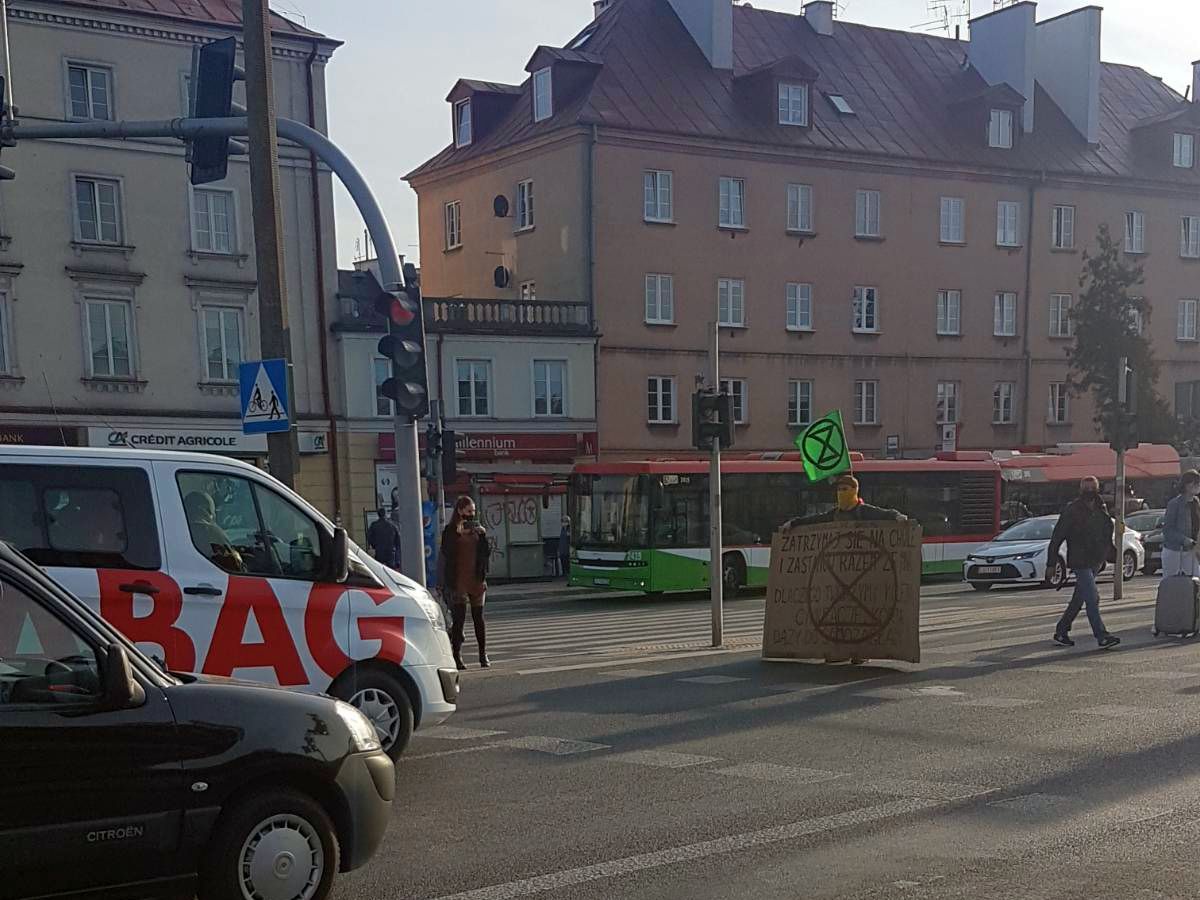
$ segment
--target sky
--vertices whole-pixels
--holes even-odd
[[[450,143],[450,115],[444,98],[459,77],[519,83],[526,77],[524,67],[537,44],[561,46],[592,20],[592,0],[271,0],[272,8],[345,43],[334,54],[326,73],[331,137],[359,167],[382,204],[400,254],[419,262],[416,196],[401,178]],[[1200,2],[1196,0],[1108,0],[1103,4],[1102,57],[1106,61],[1139,65],[1182,92],[1191,80],[1191,60],[1200,59]],[[939,15],[929,8],[948,5],[952,15],[971,7],[972,16],[992,11],[992,0],[841,0],[842,19],[887,27],[936,32]],[[339,264],[347,266],[357,257],[356,242],[362,243],[363,226],[353,204],[339,184],[334,190]],[[1039,21],[1088,4],[1086,0],[1041,0],[1037,8]],[[799,12],[802,0],[751,0],[756,8]]]

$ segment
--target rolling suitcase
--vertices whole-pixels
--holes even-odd
[[[1155,636],[1162,634],[1168,635],[1195,636],[1200,630],[1200,578],[1179,574],[1165,577],[1160,582],[1157,594],[1154,625],[1152,631]]]

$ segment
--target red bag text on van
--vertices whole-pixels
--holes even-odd
[[[310,593],[305,612],[305,638],[315,662],[329,677],[336,677],[353,663],[338,645],[332,630],[334,614],[337,603],[346,592],[346,588],[336,584],[316,584]],[[403,617],[358,617],[357,626],[361,640],[380,640],[378,657],[398,664],[402,662],[406,645]],[[370,596],[376,605],[382,605],[394,596],[387,589],[358,589]]]
[[[294,686],[308,684],[308,678],[293,642],[277,597],[265,579],[240,576],[230,576],[226,594],[214,630],[208,654],[202,670],[204,674],[229,676],[238,668],[270,667],[274,669],[277,683],[282,686]],[[251,643],[242,642],[251,612],[255,616],[263,641]]]
[[[179,585],[167,575],[159,572],[126,572],[101,569],[97,571],[100,600],[100,615],[132,642],[156,644],[163,648],[168,668],[184,672],[196,671],[196,653],[193,641],[182,629],[176,627],[182,608],[182,595]],[[134,616],[134,595],[120,587],[131,582],[145,582],[157,589],[157,593],[145,595],[151,603],[151,610],[146,616]]]

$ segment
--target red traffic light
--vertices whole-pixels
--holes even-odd
[[[403,291],[391,292],[385,291],[378,296],[375,302],[375,310],[382,317],[387,319],[394,325],[398,327],[405,327],[412,323],[417,314],[417,307]]]

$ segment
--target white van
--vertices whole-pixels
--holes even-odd
[[[12,543],[170,671],[234,677],[312,692],[325,692],[354,704],[370,718],[393,759],[403,751],[416,727],[443,722],[455,710],[459,685],[441,606],[423,587],[377,562],[302,498],[256,467],[224,457],[194,453],[108,449],[0,447],[0,538]]]

